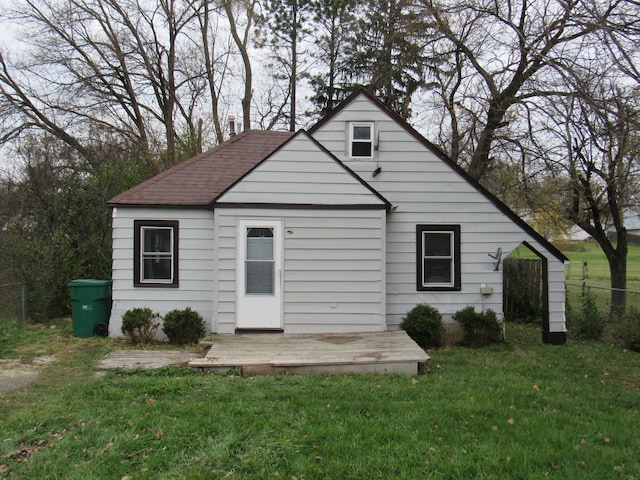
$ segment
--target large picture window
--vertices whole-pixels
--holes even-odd
[[[361,159],[373,158],[374,144],[374,127],[373,123],[350,123],[350,140],[349,144],[350,152],[349,154],[350,158],[363,158]]]
[[[134,222],[134,286],[165,286],[178,287],[178,221],[144,221],[140,220]]]
[[[460,290],[461,286],[460,263],[460,225],[417,225],[417,289],[422,291],[433,290]]]

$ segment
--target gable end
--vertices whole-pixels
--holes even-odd
[[[337,158],[327,149],[315,139],[305,130],[301,129],[293,135],[285,142],[259,162],[243,175],[237,179],[227,188],[218,195],[209,205],[210,208],[232,207],[275,208],[306,208],[337,209],[341,208],[350,209],[378,209],[383,208],[390,211],[392,204],[351,169]],[[326,156],[378,199],[382,203],[377,205],[365,204],[332,204],[328,205],[308,204],[303,203],[297,204],[285,203],[250,203],[222,202],[218,203],[224,196],[245,179],[263,164],[284,150],[288,145],[301,137],[306,141],[310,141],[317,150]]]
[[[444,162],[476,190],[484,196],[512,221],[543,245],[554,257],[563,262],[568,261],[567,257],[558,249],[522,219],[505,204],[483,186],[450,158],[439,148],[428,140],[398,115],[390,109],[364,87],[360,87],[330,113],[309,129],[309,133],[312,135],[330,121],[359,97],[365,97],[399,125],[416,140]]]

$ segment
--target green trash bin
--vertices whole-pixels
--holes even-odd
[[[107,336],[109,319],[111,311],[111,280],[82,279],[84,280],[74,280],[68,283],[70,290],[72,305],[72,317],[73,333],[74,337],[85,338],[91,337],[96,335],[101,336]]]

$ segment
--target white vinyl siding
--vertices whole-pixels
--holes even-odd
[[[213,316],[214,238],[213,213],[208,210],[153,208],[131,208],[119,207],[113,210],[112,224],[113,228],[112,293],[113,305],[109,327],[111,336],[121,336],[122,315],[128,310],[135,307],[148,307],[162,315],[173,309],[182,309],[190,307],[202,315],[209,331]],[[179,288],[156,286],[149,288],[134,287],[134,220],[179,221]]]
[[[383,208],[384,202],[309,138],[306,134],[299,134],[246,176],[218,199],[218,203],[224,203],[308,205],[378,205]]]
[[[492,309],[502,316],[502,269],[495,271],[493,259],[489,255],[501,247],[505,257],[523,241],[527,241],[549,259],[549,302],[551,331],[564,331],[564,284],[563,263],[558,260],[521,227],[504,214],[484,195],[383,111],[364,96],[360,96],[314,133],[314,138],[363,178],[393,205],[395,209],[387,215],[387,322],[390,328],[398,328],[402,317],[418,303],[427,303],[437,307],[447,320],[458,310],[470,305]],[[416,224],[460,224],[461,286],[460,291],[418,291],[416,287]],[[345,142],[351,122],[374,122],[376,127],[377,144],[376,161],[382,172],[374,178],[371,174],[371,162],[349,158]],[[483,284],[493,287],[493,294],[483,298],[479,290]]]
[[[306,133],[300,132],[219,198],[214,206],[217,229],[218,274],[214,288],[215,303],[214,308],[218,313],[216,328],[219,333],[230,333],[236,329],[237,303],[237,226],[240,221],[259,220],[275,220],[283,222],[283,326],[285,333],[311,333],[377,331],[385,331],[385,232],[386,202],[359,180],[356,176],[320,147]]]
[[[283,221],[283,306],[283,323],[285,333],[310,333],[380,331],[385,330],[385,261],[384,246],[385,210],[344,210],[220,208],[215,210],[215,221],[218,226],[218,273],[216,277],[216,294],[215,308],[218,312],[217,333],[232,333],[236,326],[236,244],[237,223],[242,219],[277,219]]]

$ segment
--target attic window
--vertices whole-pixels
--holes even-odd
[[[134,225],[134,285],[140,287],[178,287],[178,221],[147,221],[135,220]]]
[[[417,225],[417,290],[421,291],[438,290],[460,290],[461,286],[460,263],[460,225]]]
[[[373,123],[350,123],[350,158],[360,158],[364,159],[373,158],[374,144],[373,145],[374,133],[374,127]]]

